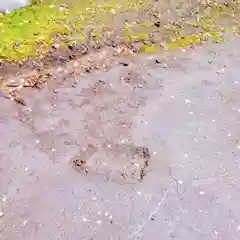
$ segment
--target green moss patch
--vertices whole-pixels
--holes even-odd
[[[61,1],[58,1],[53,4],[48,4],[36,3],[31,6],[17,10],[7,15],[0,16],[0,35],[1,39],[0,44],[0,58],[9,61],[24,61],[30,58],[41,58],[47,53],[54,43],[59,44],[60,48],[77,41],[82,42],[86,42],[89,32],[87,34],[85,29],[90,28],[94,30],[90,32],[100,41],[103,28],[109,23],[110,23],[117,13],[118,12],[126,10],[126,4],[119,5],[114,1],[110,1],[99,5],[97,1],[73,1],[72,4],[67,7],[65,5],[61,5]],[[134,4],[128,5],[128,11],[135,8],[138,4],[137,0]]]

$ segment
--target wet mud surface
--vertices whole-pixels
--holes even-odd
[[[0,238],[4,240],[61,239],[114,239],[118,240],[139,239],[145,240],[158,237],[166,240],[171,239],[240,239],[240,230],[239,189],[240,183],[239,154],[240,99],[239,70],[240,52],[237,48],[240,39],[230,39],[225,43],[214,45],[208,45],[174,53],[120,57],[104,71],[96,68],[87,73],[81,74],[76,71],[83,65],[75,65],[76,75],[62,80],[64,69],[60,69],[56,81],[45,83],[43,88],[23,89],[21,93],[27,106],[20,105],[1,97],[0,129],[1,133],[0,146],[1,165],[0,170]]]

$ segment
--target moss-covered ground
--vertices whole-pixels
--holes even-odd
[[[184,48],[210,40],[218,42],[224,40],[224,35],[226,31],[234,32],[238,32],[239,28],[238,20],[240,7],[237,1],[230,1],[230,3],[225,4],[210,2],[203,2],[185,9],[184,4],[175,7],[166,17],[161,11],[161,4],[148,0],[118,1],[114,0],[104,1],[75,0],[61,1],[47,1],[43,3],[37,1],[32,5],[22,9],[19,9],[6,15],[2,14],[0,17],[0,59],[10,62],[22,62],[30,58],[39,59],[43,58],[49,51],[53,47],[58,50],[63,49],[72,44],[83,44],[102,45],[106,42],[117,40],[129,44],[136,42],[140,42],[140,51],[149,52],[154,52],[164,49],[172,50],[180,48]]]

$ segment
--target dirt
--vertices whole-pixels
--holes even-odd
[[[225,42],[218,44],[211,43],[171,52],[165,51],[152,54],[139,54],[136,45],[119,44],[112,46],[105,46],[94,51],[82,52],[77,49],[68,49],[65,53],[54,50],[42,62],[30,61],[22,65],[2,64],[3,77],[2,88],[6,97],[10,94],[10,99],[17,100],[20,104],[1,98],[0,129],[0,238],[4,240],[60,239],[117,240],[149,240],[161,236],[164,240],[177,239],[215,240],[222,239],[235,240],[240,238],[239,188],[240,184],[239,145],[240,107],[239,82],[239,38],[229,33]]]
[[[145,178],[147,168],[149,164],[150,157],[150,153],[148,147],[137,147],[132,144],[131,145],[123,144],[114,144],[114,146],[111,144],[100,146],[101,145],[95,146],[88,143],[88,146],[82,150],[76,155],[70,159],[70,163],[75,171],[81,174],[88,175],[105,175],[105,179],[112,180],[109,173],[106,175],[106,169],[99,168],[99,165],[94,157],[94,154],[101,154],[100,149],[108,149],[108,154],[112,155],[113,154],[123,155],[122,161],[126,162],[124,168],[120,168],[116,167],[118,174],[114,173],[118,180],[122,180],[122,184],[127,183],[133,183],[137,181],[141,181]],[[140,169],[136,171],[136,165]]]
[[[54,81],[48,81],[43,88],[22,88],[21,93],[27,105],[22,106],[1,97],[0,129],[2,136],[0,140],[1,171],[0,176],[0,236],[2,240],[61,239],[139,239],[143,240],[159,236],[159,231],[164,239],[239,239],[239,153],[239,81],[238,76],[239,62],[238,39],[230,36],[226,43],[212,44],[172,53],[166,52],[162,54],[113,56],[106,71],[94,68],[87,72],[82,72],[82,64],[74,67],[80,74],[65,80],[61,79],[62,71]],[[108,53],[103,50],[97,56],[104,62]]]
[[[37,88],[41,89],[47,84],[52,87],[57,86],[68,79],[70,84],[76,75],[84,75],[88,74],[97,69],[106,70],[112,65],[117,64],[122,64],[122,62],[118,63],[117,57],[126,55],[130,55],[134,52],[130,48],[124,45],[120,45],[114,48],[108,47],[92,53],[85,56],[73,58],[69,59],[68,57],[66,61],[62,61],[58,58],[56,58],[52,55],[48,57],[37,66],[30,60],[31,64],[26,63],[22,66],[18,65],[15,66],[11,64],[2,66],[1,87],[5,97],[12,97],[18,102],[25,101],[20,96],[20,89],[25,88]],[[57,55],[63,56],[61,52],[57,52]],[[76,50],[76,55],[81,53],[77,50]]]

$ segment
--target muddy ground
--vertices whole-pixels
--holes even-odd
[[[41,88],[23,89],[21,94],[27,106],[20,105],[1,97],[0,129],[1,133],[0,146],[1,165],[0,169],[0,238],[4,240],[73,239],[92,239],[96,240],[117,239],[125,240],[132,239],[185,239],[208,240],[219,239],[236,240],[240,238],[239,188],[240,184],[239,158],[240,154],[239,129],[240,125],[239,64],[240,58],[239,39],[230,37],[226,42],[219,44],[210,44],[172,53],[168,52],[150,55],[129,55],[129,49],[119,47],[115,52],[104,49],[94,55],[94,59],[98,59],[96,67],[86,66],[93,56],[86,56],[85,62],[69,62],[69,67],[59,66],[53,74],[54,81],[45,82]]]

